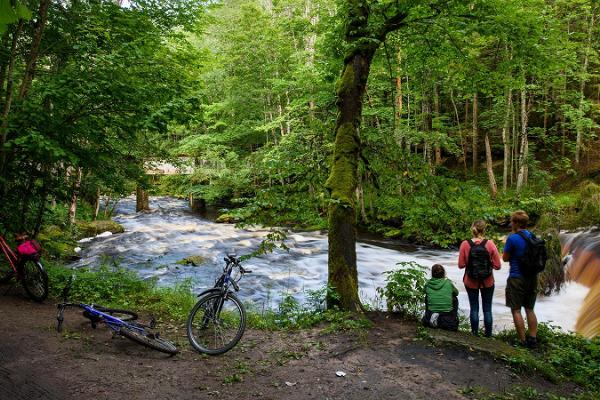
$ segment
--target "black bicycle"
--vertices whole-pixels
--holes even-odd
[[[96,328],[98,323],[104,323],[116,333],[144,346],[155,350],[173,355],[179,352],[177,347],[171,342],[161,338],[158,333],[153,331],[155,324],[154,318],[151,320],[149,325],[129,321],[137,320],[138,316],[135,312],[118,309],[108,308],[96,305],[89,305],[81,303],[68,303],[67,300],[72,285],[73,277],[71,277],[63,290],[63,302],[57,305],[58,310],[57,321],[57,331],[61,332],[64,319],[64,311],[66,307],[75,307],[83,309],[83,316],[90,320],[92,328]]]
[[[252,272],[241,267],[241,260],[233,253],[224,258],[225,266],[222,273],[215,283],[214,287],[203,292],[198,295],[199,299],[191,311],[187,323],[187,333],[190,343],[198,352],[213,355],[222,354],[232,349],[239,341],[243,335],[246,323],[246,312],[242,303],[232,290],[239,291],[238,283],[244,274]]]

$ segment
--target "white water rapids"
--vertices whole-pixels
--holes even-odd
[[[185,279],[191,279],[196,292],[212,286],[222,269],[224,255],[233,250],[239,255],[250,253],[257,248],[268,230],[259,228],[239,229],[230,224],[218,224],[192,214],[185,200],[166,197],[151,198],[151,212],[135,213],[135,198],[130,197],[120,201],[116,209],[114,220],[125,227],[124,233],[82,241],[81,260],[72,265],[77,267],[98,265],[107,259],[114,259],[123,267],[137,271],[142,278],[157,277],[159,285],[173,285]],[[291,294],[301,302],[305,299],[306,291],[322,288],[327,283],[327,235],[311,232],[289,232],[286,242],[290,252],[280,251],[246,261],[243,266],[253,271],[240,282],[240,299],[251,302],[259,309],[277,307],[283,294]],[[377,306],[384,306],[376,294],[376,288],[385,285],[385,271],[395,269],[398,262],[413,261],[428,267],[436,263],[442,264],[460,292],[459,299],[462,312],[468,314],[468,299],[462,283],[463,271],[457,268],[458,251],[433,249],[385,241],[368,240],[357,243],[357,249],[360,297],[364,302]],[[568,283],[558,295],[537,298],[536,311],[539,320],[553,323],[567,330],[573,330],[578,313],[588,289],[578,284]],[[509,309],[504,306],[504,293],[509,264],[503,264],[502,269],[495,272],[496,285],[493,308],[495,330],[512,327],[512,320]],[[175,264],[188,256],[202,256],[207,262],[198,266]]]

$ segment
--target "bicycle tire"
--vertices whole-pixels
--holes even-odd
[[[233,293],[227,293],[225,296],[220,293],[210,293],[200,298],[192,310],[188,318],[186,326],[187,333],[190,343],[198,352],[210,355],[217,355],[222,354],[230,350],[237,344],[244,334],[246,323],[246,312],[244,307],[240,300]],[[217,312],[217,316],[213,314],[222,298],[223,304]],[[222,336],[228,330],[230,337],[226,339]],[[218,344],[220,338],[221,345]]]
[[[40,261],[36,261],[31,259],[27,259],[22,263],[23,274],[22,285],[29,296],[36,302],[42,302],[48,297],[48,276]]]
[[[172,355],[177,354],[179,351],[175,345],[169,341],[161,338],[156,334],[150,333],[143,329],[143,333],[125,325],[120,327],[119,332],[121,335],[137,343],[149,348]]]
[[[132,311],[121,309],[111,308],[95,305],[92,307],[98,311],[99,311],[110,315],[123,321],[130,321],[137,320],[138,314]]]

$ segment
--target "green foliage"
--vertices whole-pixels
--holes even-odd
[[[98,304],[105,306],[130,309],[136,311],[153,313],[158,317],[181,322],[185,321],[191,309],[196,302],[196,298],[191,291],[191,283],[187,281],[182,282],[171,288],[157,286],[154,279],[144,280],[140,279],[135,272],[114,266],[104,265],[97,269],[79,269],[73,270],[51,263],[46,265],[49,277],[49,285],[52,297],[61,298],[62,290],[70,276],[74,274],[75,276],[69,298],[73,301]]]
[[[380,297],[387,299],[387,310],[393,312],[399,312],[404,316],[418,318],[424,309],[426,274],[426,268],[423,266],[411,261],[412,262],[401,262],[397,264],[400,268],[393,271],[386,271],[386,286],[377,288],[377,292]]]
[[[592,392],[597,392],[600,379],[597,372],[600,368],[600,338],[587,339],[573,333],[566,333],[559,328],[548,324],[540,324],[538,328],[538,350],[531,352],[524,349],[520,349],[517,356],[512,357],[507,360],[515,369],[522,371],[538,371],[555,382],[563,377],[579,384]],[[498,335],[498,339],[516,342],[516,332],[512,330]]]
[[[577,202],[578,214],[578,218],[582,226],[600,225],[600,185],[591,182],[584,185],[581,190],[579,198]]]
[[[328,295],[336,296],[335,290],[326,286],[320,289],[307,292],[307,300],[305,304],[301,304],[291,295],[284,296],[277,309],[260,312],[256,310],[250,310],[248,318],[249,325],[257,329],[279,330],[304,329],[324,325],[324,332],[330,332],[348,330],[363,331],[371,327],[372,323],[361,315],[341,311],[337,309],[326,309],[325,300]]]

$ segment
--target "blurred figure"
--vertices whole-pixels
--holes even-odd
[[[570,254],[566,266],[566,279],[577,282],[590,288],[590,291],[585,299],[579,314],[575,328],[578,333],[586,337],[591,338],[600,335],[600,231],[590,231],[574,236],[566,242],[563,248],[563,256]]]

